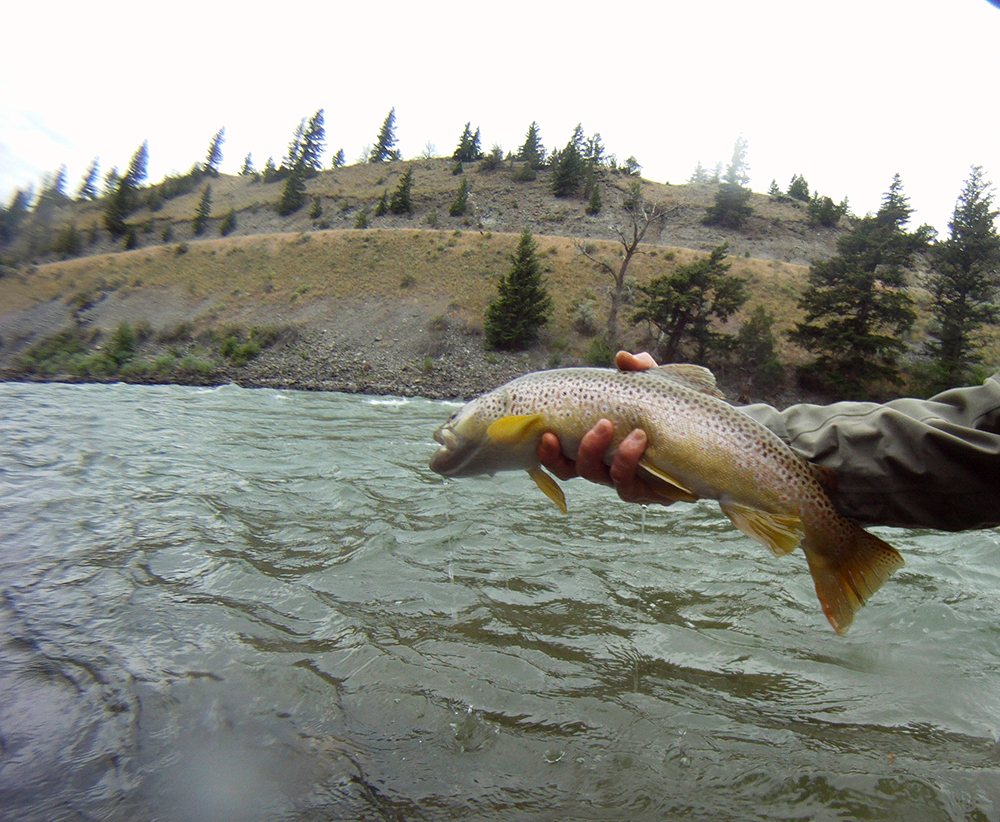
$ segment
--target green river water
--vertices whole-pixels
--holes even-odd
[[[571,515],[563,518],[523,473],[445,482],[427,468],[434,430],[456,406],[432,401],[223,388],[6,384],[0,390],[0,817],[13,820],[477,820],[998,820],[1000,812],[1000,531],[953,534],[875,528],[908,559],[840,639],[825,623],[801,552],[779,560],[735,530],[713,502],[644,511],[580,480],[565,485]]]

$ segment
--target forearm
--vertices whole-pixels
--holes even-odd
[[[762,404],[741,409],[772,430],[811,461],[832,470],[837,478],[837,490],[832,499],[842,512],[861,523],[954,530],[962,530],[1000,525],[1000,374],[978,386],[951,390],[928,400],[902,399],[883,404],[846,402],[825,406],[798,404],[780,412]]]

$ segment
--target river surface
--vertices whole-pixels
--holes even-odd
[[[734,529],[713,502],[644,510],[580,480],[565,485],[571,514],[563,518],[523,473],[445,482],[427,468],[434,430],[455,408],[454,403],[232,388],[36,385],[4,384],[0,390],[0,817],[13,820],[674,820],[998,820],[1000,811],[1000,531],[953,534],[875,528],[908,559],[840,639],[822,617],[801,551],[779,560]]]

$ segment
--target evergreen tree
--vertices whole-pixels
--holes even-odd
[[[533,121],[529,127],[526,136],[525,142],[518,151],[517,158],[529,164],[531,168],[537,170],[543,167],[545,162],[545,149],[541,141],[540,133],[540,129],[537,123]]]
[[[808,184],[803,176],[796,174],[791,178],[788,188],[788,196],[803,202],[810,202],[810,193]]]
[[[775,179],[772,179],[771,183],[768,190],[768,195],[774,197],[781,196],[782,192]]]
[[[910,234],[904,228],[912,212],[897,173],[877,213],[863,218],[852,231],[837,240],[838,255],[810,267],[808,283],[799,304],[805,311],[805,320],[788,334],[792,340],[817,357],[801,370],[802,375],[824,389],[842,396],[856,398],[877,382],[899,383],[898,359],[905,346],[902,338],[914,322],[913,300],[906,291],[906,270],[912,265],[915,254],[926,245],[930,231],[925,226]]]
[[[301,166],[295,166],[291,170],[286,180],[281,197],[276,207],[277,213],[282,216],[288,216],[301,208],[305,200],[305,187],[304,172]]]
[[[925,283],[932,296],[931,310],[934,322],[929,330],[929,350],[934,360],[935,380],[932,389],[941,389],[966,384],[971,378],[971,367],[978,362],[979,332],[984,326],[1000,320],[1000,307],[997,302],[1000,291],[1000,237],[997,230],[993,191],[980,166],[973,166],[955,206],[947,240],[934,244],[930,257],[932,270]]]
[[[321,155],[325,149],[325,137],[324,110],[320,109],[308,120],[302,139],[299,157],[299,163],[305,171],[307,176],[312,176],[322,169]]]
[[[413,214],[412,191],[412,166],[405,171],[396,189],[391,196],[389,202],[389,211],[394,214]]]
[[[113,166],[104,176],[104,181],[102,195],[106,197],[112,195],[117,189],[121,178],[117,167]]]
[[[196,210],[194,218],[192,221],[192,231],[194,235],[199,236],[205,231],[211,213],[212,193],[212,187],[210,183],[206,183],[203,193]]]
[[[332,168],[336,169],[345,166],[345,156],[344,149],[340,148],[334,155],[332,161]]]
[[[633,317],[634,323],[646,322],[658,329],[657,351],[664,362],[675,362],[680,355],[693,357],[693,361],[704,363],[711,354],[727,350],[733,343],[732,336],[711,330],[713,322],[723,322],[742,307],[748,298],[745,279],[729,274],[731,265],[725,261],[729,245],[723,244],[713,249],[709,256],[676,268],[669,274],[656,278],[640,289],[643,295],[637,303],[638,310]]]
[[[148,154],[148,140],[145,140],[136,150],[133,154],[127,171],[124,179],[128,181],[133,190],[138,189],[147,178]]]
[[[465,125],[457,147],[451,157],[461,162],[471,162],[481,159],[483,155],[481,148],[479,127],[474,134],[471,130],[471,121]]]
[[[700,160],[699,160],[688,181],[689,183],[696,184],[707,184],[710,180],[709,174],[702,164]]]
[[[99,174],[99,165],[98,158],[95,157],[85,173],[76,197],[80,200],[94,200],[98,198],[98,193],[96,185]]]
[[[299,122],[294,131],[293,136],[287,147],[286,154],[282,161],[280,168],[280,172],[281,178],[287,177],[293,170],[301,167],[302,154],[306,131],[306,119],[302,118]]]
[[[253,165],[252,154],[249,151],[244,160],[239,173],[242,176],[246,176],[257,177],[256,172]]]
[[[276,182],[279,178],[279,172],[274,162],[273,157],[268,157],[262,173],[262,179],[264,183]]]
[[[227,236],[237,228],[237,219],[235,209],[231,208],[222,221],[220,225],[220,236]]]
[[[371,150],[368,162],[377,163],[401,159],[400,152],[394,148],[397,142],[395,131],[396,116],[394,106],[386,117],[379,132],[376,143]]]
[[[744,374],[746,380],[743,393],[748,393],[752,390],[772,391],[782,386],[785,378],[785,372],[776,350],[777,341],[773,331],[775,319],[762,305],[758,305],[747,321],[741,326],[736,338],[735,349],[737,366]]]
[[[741,229],[753,212],[749,202],[752,192],[745,186],[749,179],[749,166],[746,160],[748,145],[741,133],[734,146],[733,155],[723,181],[715,195],[714,205],[708,208],[704,223],[710,225],[719,225],[732,229]]]
[[[548,320],[552,311],[552,300],[547,291],[537,253],[537,246],[529,230],[523,230],[515,255],[511,257],[512,267],[506,276],[502,276],[498,285],[498,298],[489,304],[485,312],[484,327],[487,344],[489,348],[516,350],[527,348],[537,340],[539,330]]]
[[[211,176],[218,176],[219,171],[219,167],[223,159],[222,146],[225,141],[225,128],[223,127],[216,132],[211,141],[206,155],[205,168],[205,173]]]
[[[387,190],[384,190],[374,209],[374,216],[379,217],[389,213],[389,198]]]
[[[593,216],[599,213],[602,208],[602,203],[599,186],[594,185],[592,189],[586,210],[586,214]]]
[[[449,211],[450,216],[456,217],[464,215],[467,209],[468,204],[469,186],[467,178],[463,176],[456,196],[450,206]]]
[[[322,196],[317,194],[314,198],[313,206],[309,215],[310,219],[317,220],[321,218],[323,213],[322,202]]]
[[[835,227],[844,213],[839,206],[834,203],[830,197],[820,196],[817,191],[809,202],[808,207],[808,225],[813,226]]]
[[[23,221],[28,216],[32,194],[30,190],[16,189],[7,208],[0,208],[0,245],[10,245],[16,237]]]
[[[554,162],[552,177],[552,193],[558,197],[567,197],[576,194],[584,183],[586,169],[583,157],[580,150],[583,142],[583,130],[578,123],[570,140]]]

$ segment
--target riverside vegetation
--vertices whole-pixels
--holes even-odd
[[[904,230],[910,213],[897,176],[878,214],[860,218],[813,192],[797,174],[784,195],[774,182],[767,196],[745,189],[745,141],[738,141],[725,176],[699,168],[683,186],[643,181],[634,158],[620,166],[579,129],[564,149],[544,155],[535,122],[518,153],[482,152],[468,124],[453,157],[401,161],[392,147],[394,122],[388,118],[367,161],[348,167],[338,151],[329,170],[301,147],[323,124],[320,113],[302,123],[280,169],[270,159],[261,175],[253,171],[249,154],[237,177],[218,173],[223,131],[214,136],[205,165],[144,189],[145,142],[121,179],[108,181],[106,194],[69,198],[52,182],[33,204],[4,208],[0,288],[0,366],[4,378],[246,384],[448,397],[469,396],[531,369],[574,364],[607,364],[615,347],[653,348],[673,359],[696,357],[715,369],[730,395],[787,402],[809,389],[831,396],[845,389],[876,397],[903,389],[924,394],[952,376],[980,377],[1000,362],[1000,335],[996,327],[997,255],[975,270],[983,284],[973,336],[957,341],[941,332],[966,293],[949,292],[933,269],[959,270],[965,264],[947,242],[930,243],[929,229]],[[531,270],[538,270],[551,309],[521,345],[483,323],[527,238],[532,240]],[[879,231],[903,238],[899,255],[876,262],[847,286],[835,279],[862,238]],[[826,334],[880,365],[871,380],[838,383],[815,375],[856,375],[858,365],[811,346]],[[956,207],[972,202],[988,240],[996,240],[992,191],[976,169]],[[893,294],[892,331],[857,321],[873,300]],[[843,296],[852,290],[862,308],[839,306],[851,333],[839,332],[824,288]]]

